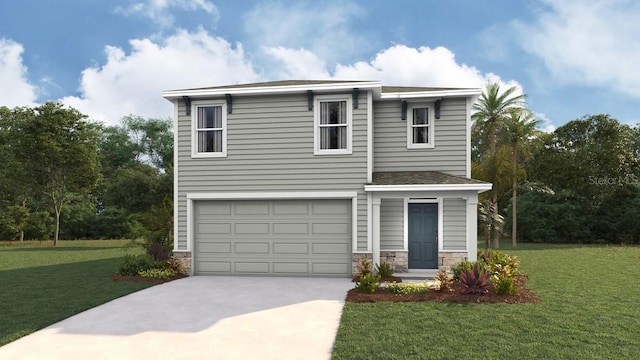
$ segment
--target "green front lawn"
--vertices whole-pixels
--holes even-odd
[[[126,252],[134,253],[142,250],[138,248],[127,248],[128,241],[122,240],[96,241],[61,241],[55,249],[50,242],[0,243],[0,346],[73,315],[111,300],[150,286],[149,283],[115,282],[110,280],[109,275],[115,272]]]
[[[561,245],[523,244],[516,249],[505,247],[501,250],[518,255],[522,270],[529,275],[528,286],[543,302],[532,304],[487,304],[405,303],[346,304],[333,353],[333,359],[544,359],[548,358],[577,359],[640,359],[640,247]]]

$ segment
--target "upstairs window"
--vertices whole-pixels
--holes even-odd
[[[407,148],[434,148],[434,127],[432,106],[416,106],[410,108],[409,111],[410,116],[407,120]]]
[[[198,102],[193,105],[192,113],[194,126],[193,157],[222,157],[226,156],[226,105],[222,102]]]
[[[351,154],[351,101],[350,97],[317,97],[315,101],[314,112],[315,132],[315,149],[314,153],[317,155],[340,154]]]

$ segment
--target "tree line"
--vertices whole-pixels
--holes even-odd
[[[472,136],[472,177],[493,183],[493,189],[481,195],[479,201],[479,228],[486,247],[498,247],[501,238],[509,234],[514,247],[518,240],[536,242],[597,243],[640,243],[640,222],[635,221],[640,215],[640,127],[627,125],[606,114],[590,115],[571,121],[549,133],[538,129],[540,122],[527,107],[525,95],[516,93],[516,88],[501,89],[499,83],[489,83],[474,106]]]
[[[173,234],[173,133],[171,120],[128,116],[123,118],[119,125],[114,126],[88,121],[87,116],[58,102],[49,102],[37,107],[0,108],[0,240],[53,239],[56,245],[59,239],[144,238],[151,242],[160,242],[170,248]]]

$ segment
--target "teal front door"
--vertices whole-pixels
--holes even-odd
[[[409,269],[436,269],[438,264],[438,241],[437,237],[438,231],[438,204],[432,203],[408,203],[408,253],[409,261],[408,265]]]

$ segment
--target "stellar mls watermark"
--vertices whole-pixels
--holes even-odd
[[[634,174],[628,174],[624,176],[619,176],[613,177],[605,175],[606,176],[589,176],[589,183],[593,185],[636,185],[640,183],[640,178]]]

